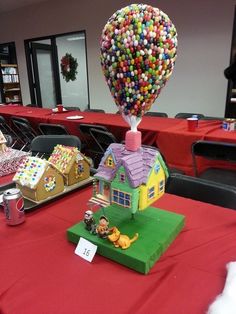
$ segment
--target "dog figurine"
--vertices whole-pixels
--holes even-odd
[[[113,243],[116,248],[121,247],[122,249],[126,249],[130,247],[131,243],[132,243],[138,239],[138,234],[137,232],[131,240],[127,235],[125,235],[121,234],[117,227],[114,227],[109,230],[112,232],[109,236],[108,234],[108,239]]]

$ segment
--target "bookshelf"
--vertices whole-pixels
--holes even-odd
[[[15,64],[2,64],[0,65],[1,69],[1,90],[2,102],[5,103],[21,103],[22,101],[20,85],[18,69],[18,66]]]

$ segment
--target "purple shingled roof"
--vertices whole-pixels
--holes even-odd
[[[137,151],[134,152],[126,150],[125,145],[116,143],[114,143],[109,146],[104,155],[99,165],[97,173],[93,176],[95,177],[104,179],[108,181],[112,181],[115,176],[117,171],[121,165],[124,166],[127,176],[131,186],[135,188],[142,184],[146,184],[150,171],[152,168],[159,153],[157,150],[147,147],[142,147]],[[103,164],[109,154],[112,154],[116,164],[115,168],[110,168]]]

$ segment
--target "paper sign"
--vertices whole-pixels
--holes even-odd
[[[79,241],[75,250],[75,254],[79,255],[81,257],[86,260],[90,262],[92,261],[97,250],[97,246],[92,243],[89,241],[81,237],[80,237]]]

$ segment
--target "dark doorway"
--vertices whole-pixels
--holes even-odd
[[[53,108],[58,104],[61,103],[61,93],[59,79],[58,70],[58,64],[57,51],[53,51],[53,47],[51,44],[33,43],[31,44],[32,50],[32,61],[34,73],[34,77],[35,83],[33,86],[34,90],[33,97],[33,103],[36,103],[40,108],[44,103],[44,107]]]

